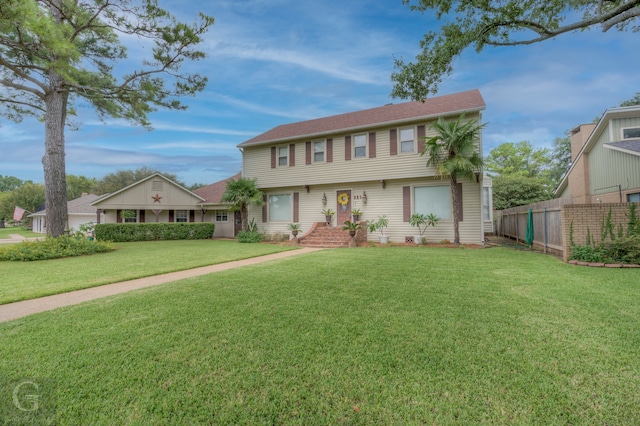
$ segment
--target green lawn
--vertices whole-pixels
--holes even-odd
[[[21,227],[8,227],[4,228],[0,228],[0,239],[10,239],[9,234],[16,234],[21,235],[27,238],[38,237],[44,237],[44,234],[36,233],[26,230]]]
[[[57,424],[386,424],[640,424],[640,270],[574,267],[542,254],[497,248],[479,250],[394,247],[328,250],[172,283],[0,324],[0,398],[8,399],[15,384],[30,378],[43,385],[42,405],[55,388]]]
[[[117,243],[118,250],[109,253],[52,260],[28,262],[0,261],[0,304],[23,300],[116,282],[247,258],[288,250],[292,247],[269,244],[241,244],[235,241],[225,240],[186,240],[182,241],[172,241]]]

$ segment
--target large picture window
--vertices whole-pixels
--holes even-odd
[[[364,134],[360,135],[355,135],[354,138],[354,157],[358,158],[359,157],[366,157],[366,150],[367,136]]]
[[[268,205],[269,209],[269,221],[286,222],[292,222],[292,198],[291,194],[276,194],[274,195],[269,195]]]
[[[429,186],[425,187],[414,187],[414,213],[421,213],[425,215],[432,213],[434,214],[443,220],[450,220],[452,216],[451,209],[451,197],[450,186]]]

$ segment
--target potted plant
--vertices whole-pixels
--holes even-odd
[[[325,215],[325,223],[329,226],[331,226],[332,220],[332,216],[335,215],[335,211],[329,208],[330,209],[326,209],[322,210],[321,214]]]
[[[432,213],[426,215],[419,213],[415,213],[409,218],[410,226],[417,227],[419,231],[419,235],[414,235],[414,240],[415,244],[422,244],[424,239],[424,234],[429,226],[435,226],[440,219]]]
[[[360,218],[360,217],[362,214],[361,210],[360,210],[356,208],[351,210],[351,214],[352,216],[353,222],[359,222]]]
[[[295,236],[296,238],[301,229],[300,226],[301,225],[296,223],[292,223],[288,225],[288,227],[295,239]]]
[[[378,216],[377,220],[373,221],[367,221],[367,227],[371,233],[375,232],[379,230],[381,234],[379,237],[380,244],[384,244],[388,243],[389,237],[384,235],[384,230],[388,225],[388,219],[385,214],[382,216]]]
[[[348,221],[345,221],[342,227],[343,230],[345,230],[349,231],[350,237],[354,237],[357,231],[361,228],[360,223],[347,220]]]

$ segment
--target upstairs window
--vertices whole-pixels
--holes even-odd
[[[367,138],[366,134],[361,134],[363,135],[355,135],[354,138],[354,157],[357,158],[362,157],[366,157],[367,153],[366,152],[366,148]]]
[[[278,147],[278,166],[287,166],[288,164],[288,154],[289,148],[286,146],[282,147]]]
[[[622,135],[623,139],[631,139],[640,138],[640,127],[635,127],[631,128],[623,128],[622,131]]]
[[[325,160],[325,141],[314,141],[313,146],[313,162],[324,162]]]
[[[401,152],[405,153],[406,152],[414,152],[415,148],[414,137],[414,128],[409,128],[405,129],[400,129],[400,140]]]

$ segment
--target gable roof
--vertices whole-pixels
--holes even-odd
[[[126,191],[131,188],[141,184],[155,177],[159,177],[178,188],[198,198],[202,201],[204,201],[204,198],[176,183],[160,173],[157,172],[150,175],[119,190],[112,193],[106,194],[100,197],[90,205],[95,205],[96,203],[101,202],[119,194]]]
[[[589,153],[596,143],[601,134],[603,133],[613,119],[631,118],[640,117],[640,105],[635,105],[635,106],[611,108],[606,110],[605,112],[598,122],[582,148],[573,161],[569,169],[565,174],[562,180],[554,192],[557,195],[561,193],[567,187],[569,176],[579,159],[585,152]],[[610,142],[604,144],[604,146],[611,145],[621,142]],[[614,149],[612,145],[607,147]],[[632,154],[634,152],[627,152]]]
[[[220,181],[195,189],[193,192],[203,198],[205,200],[200,204],[222,204],[221,200],[222,196],[226,189],[227,183],[232,180],[237,180],[241,178],[241,173],[238,174]]]
[[[479,91],[475,89],[469,91],[426,99],[424,102],[408,102],[397,104],[390,104],[375,108],[294,123],[281,125],[241,143],[237,147],[245,147],[281,141],[293,140],[302,137],[317,137],[334,133],[352,131],[395,123],[411,122],[420,119],[484,110],[486,105]]]
[[[96,208],[91,206],[91,203],[99,198],[99,196],[94,194],[84,194],[83,196],[67,202],[68,215],[85,214],[96,214]],[[28,217],[37,216],[46,216],[46,210],[42,209],[28,216]]]

